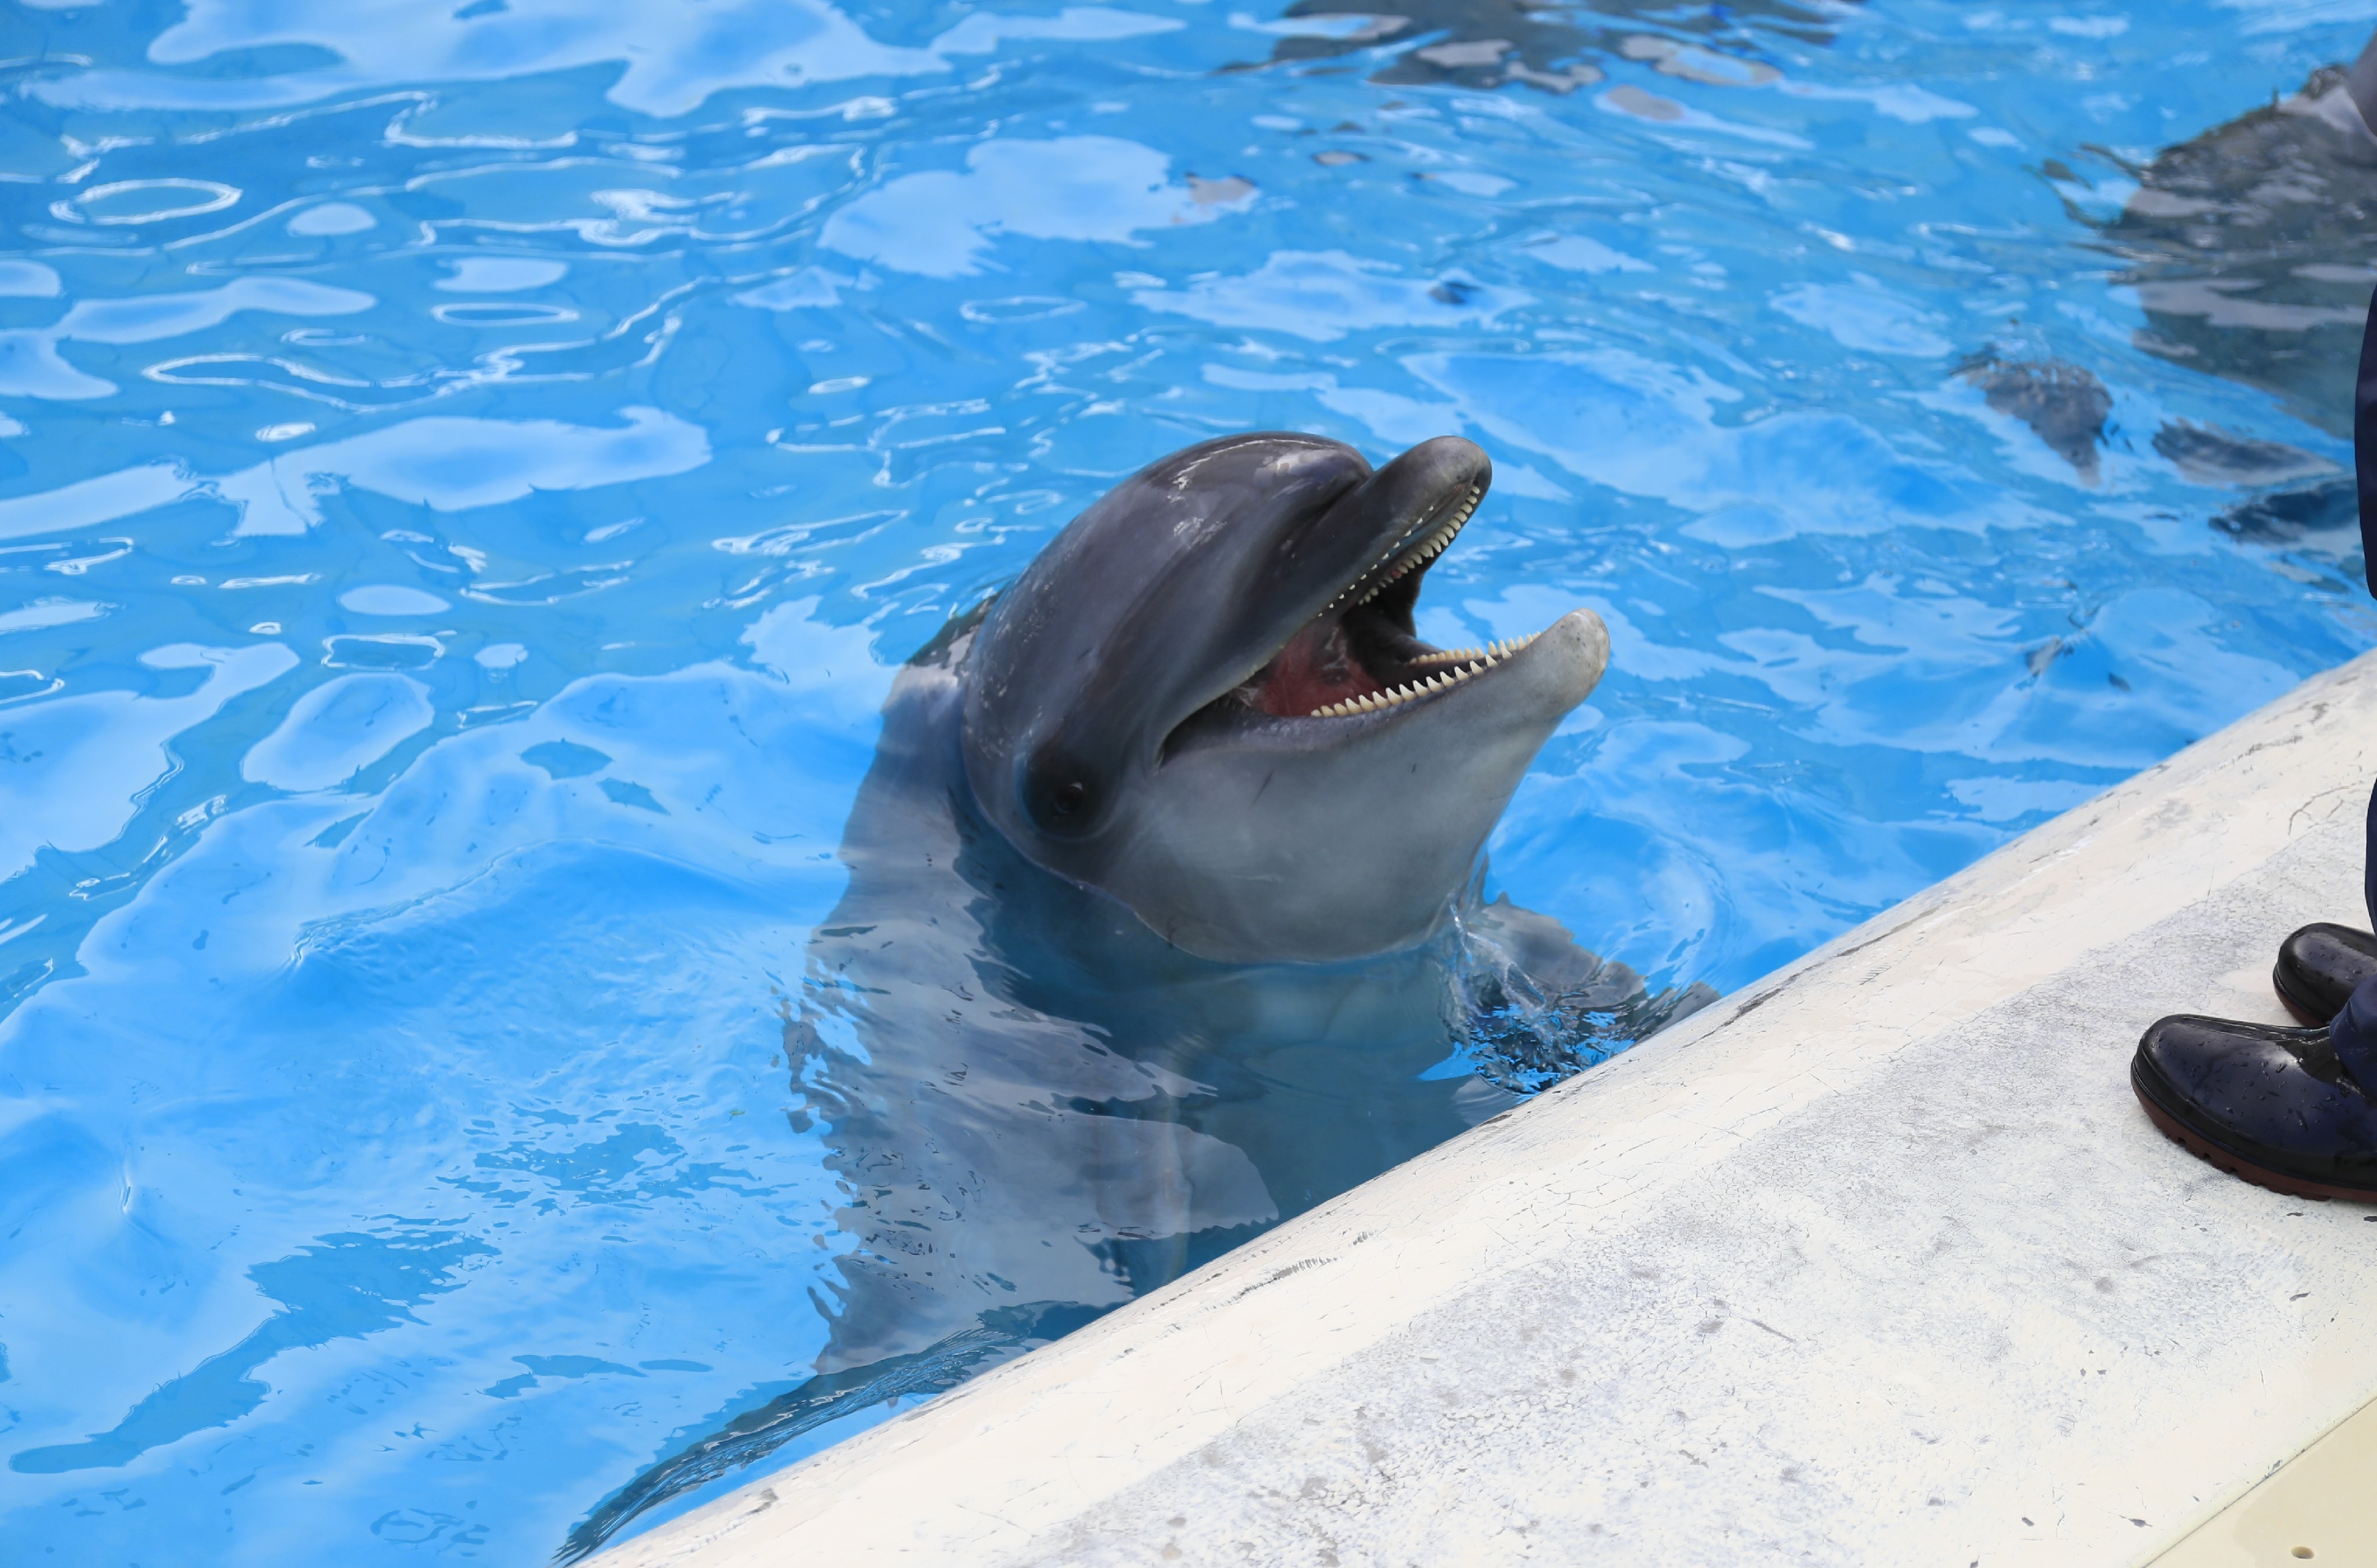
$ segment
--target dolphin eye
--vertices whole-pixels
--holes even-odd
[[[1069,839],[1095,831],[1102,814],[1103,796],[1095,786],[1100,776],[1097,770],[1067,748],[1052,744],[1033,755],[1019,781],[1019,797],[1027,816],[1041,832]]]

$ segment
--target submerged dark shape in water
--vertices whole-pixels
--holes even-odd
[[[2287,546],[2312,545],[2334,557],[2347,556],[2360,544],[2358,488],[2354,476],[2347,474],[2297,488],[2269,492],[2233,505],[2213,517],[2212,525],[2220,532],[2243,542]]]
[[[1278,40],[1267,66],[1323,60],[1408,41],[1409,44],[1368,79],[1381,85],[1451,84],[1480,89],[1517,83],[1560,93],[1604,79],[1604,70],[1581,56],[1592,52],[1656,61],[1661,71],[1724,85],[1744,85],[1773,78],[1774,68],[1740,57],[1744,21],[1758,21],[1808,43],[1829,44],[1833,6],[1817,0],[1743,0],[1732,6],[1688,9],[1645,0],[1597,0],[1586,5],[1557,5],[1521,0],[1298,0],[1284,12],[1290,19],[1343,18],[1358,25],[1340,33],[1293,33]],[[1670,37],[1634,30],[1644,23],[1698,37],[1708,48],[1679,47]]]
[[[1586,954],[1556,922],[1482,894],[1481,844],[1545,737],[1599,677],[1607,645],[1598,619],[1578,611],[1530,640],[1444,652],[1412,632],[1422,576],[1475,510],[1491,476],[1484,454],[1463,440],[1431,440],[1373,473],[1351,449],[1303,436],[1257,436],[1209,442],[1151,465],[1080,517],[992,604],[953,622],[900,672],[841,847],[851,884],[809,946],[804,987],[785,1035],[799,1131],[818,1130],[844,1193],[830,1335],[814,1376],[689,1439],[591,1514],[562,1551],[582,1556],[639,1513],[885,1398],[932,1393],[1156,1287],[1714,999],[1705,986],[1650,994],[1632,969]]]
[[[2149,323],[2136,343],[2149,353],[2280,395],[2299,417],[2341,437],[2349,433],[2360,337],[2377,264],[2377,141],[2364,114],[2377,112],[2377,39],[2353,67],[2331,66],[2313,72],[2297,94],[2241,116],[2161,153],[2145,169],[2131,171],[2140,186],[2102,234],[2131,264],[2119,281],[2134,285]]]
[[[2095,485],[2099,477],[2098,452],[2112,399],[2101,381],[2087,369],[2060,361],[2008,361],[1983,359],[1962,369],[1963,379],[1983,390],[1989,408],[2026,424],[2049,448],[2070,462],[2084,484]]]
[[[2211,425],[2179,419],[2160,426],[2152,441],[2155,450],[2176,466],[2184,477],[2197,484],[2247,486],[2279,484],[2291,480],[2339,473],[2336,463],[2289,445],[2245,437]]]

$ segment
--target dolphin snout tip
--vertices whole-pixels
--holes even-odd
[[[1556,687],[1566,709],[1583,702],[1597,686],[1608,664],[1610,644],[1606,624],[1594,610],[1581,607],[1563,616],[1539,635],[1532,651],[1550,685]]]

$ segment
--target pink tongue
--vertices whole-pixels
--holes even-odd
[[[1341,621],[1312,624],[1296,635],[1256,678],[1257,696],[1264,712],[1274,716],[1305,716],[1319,708],[1353,697],[1383,689],[1347,649]]]

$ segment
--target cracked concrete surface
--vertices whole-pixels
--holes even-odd
[[[1392,1171],[1075,1335],[603,1555],[611,1568],[794,1564],[1487,1563],[2132,1564],[2156,1557],[2377,1394],[2377,1211],[2282,1198],[2211,1170],[2156,1134],[2131,1098],[2126,1059],[2144,1024],[2171,1011],[2282,1020],[2265,976],[2279,940],[2308,919],[2360,921],[2361,818],[2377,761],[2377,654],[2328,674],[1651,1042]]]

